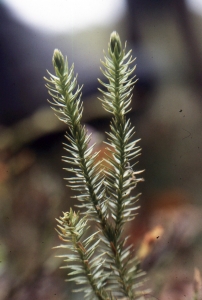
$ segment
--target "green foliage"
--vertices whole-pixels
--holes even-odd
[[[133,61],[130,51],[126,53],[126,47],[123,48],[118,33],[112,32],[108,49],[108,55],[102,63],[105,69],[101,70],[107,80],[107,84],[99,80],[104,89],[99,89],[103,96],[101,99],[104,109],[112,114],[112,119],[108,136],[107,146],[108,152],[105,156],[107,167],[102,166],[102,161],[98,161],[98,153],[93,150],[94,145],[89,147],[91,137],[81,122],[83,108],[81,100],[81,88],[77,84],[77,79],[74,75],[74,65],[69,68],[68,63],[59,50],[54,50],[53,61],[56,76],[49,73],[51,79],[46,79],[48,91],[52,98],[51,106],[60,120],[68,125],[69,130],[66,134],[67,142],[64,147],[68,155],[62,158],[68,165],[67,170],[73,173],[73,177],[67,178],[69,186],[78,193],[75,197],[79,200],[81,209],[86,217],[81,217],[80,212],[76,213],[71,209],[58,220],[58,231],[60,238],[66,243],[57,248],[65,248],[68,253],[63,256],[66,263],[66,268],[71,269],[68,280],[72,280],[81,285],[81,290],[85,292],[85,297],[90,299],[138,299],[145,293],[141,288],[144,273],[139,269],[138,262],[131,245],[126,245],[128,238],[124,233],[124,225],[135,217],[135,212],[138,208],[136,202],[139,195],[135,197],[130,194],[140,180],[136,176],[139,172],[135,172],[131,163],[140,153],[140,148],[132,138],[134,134],[134,128],[126,117],[131,102],[135,76],[131,77],[135,69],[129,67]],[[89,221],[95,222],[98,229],[97,233],[89,234]],[[90,235],[86,240],[84,233]]]

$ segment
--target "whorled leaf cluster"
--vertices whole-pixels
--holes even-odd
[[[133,62],[131,51],[126,53],[126,47],[123,48],[118,34],[114,31],[111,35],[108,50],[108,55],[102,63],[105,69],[101,71],[107,79],[107,84],[99,80],[103,88],[99,91],[104,95],[101,99],[104,109],[112,114],[112,119],[107,143],[108,152],[104,159],[107,163],[103,168],[102,161],[98,161],[99,154],[93,150],[94,145],[89,147],[91,137],[81,122],[83,108],[81,100],[81,89],[77,84],[77,79],[74,75],[74,65],[69,68],[68,63],[59,50],[54,50],[53,63],[56,75],[49,74],[51,79],[46,79],[49,93],[52,97],[51,105],[59,119],[68,125],[69,130],[66,134],[67,142],[64,147],[68,155],[62,158],[68,165],[67,170],[74,175],[68,179],[68,185],[77,192],[76,198],[80,201],[80,206],[86,217],[81,217],[80,213],[76,213],[71,210],[58,220],[58,231],[60,238],[66,243],[58,247],[67,249],[67,253],[63,256],[70,275],[70,280],[74,280],[78,284],[82,284],[81,290],[85,291],[85,296],[89,299],[139,299],[145,293],[141,288],[144,273],[139,269],[137,260],[131,245],[126,246],[127,237],[124,236],[124,225],[135,217],[138,207],[136,203],[138,196],[132,196],[131,192],[140,180],[135,176],[140,173],[133,170],[134,160],[140,153],[140,149],[137,145],[137,141],[133,141],[134,128],[126,117],[131,102],[135,76],[131,77],[136,67],[130,67]],[[92,220],[95,222],[99,231],[90,235],[86,240],[83,233],[90,232],[88,222]]]

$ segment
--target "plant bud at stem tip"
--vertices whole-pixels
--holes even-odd
[[[122,46],[121,41],[119,35],[116,31],[113,31],[110,37],[110,45],[111,51],[112,53],[117,52],[118,55],[120,55],[122,50]]]
[[[53,58],[52,60],[54,68],[61,74],[63,73],[64,69],[64,58],[60,50],[56,49],[55,49],[53,54]]]

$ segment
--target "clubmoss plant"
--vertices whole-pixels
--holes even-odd
[[[103,108],[112,115],[112,119],[108,136],[105,164],[98,160],[99,153],[93,150],[94,145],[89,147],[91,136],[81,122],[83,107],[81,100],[81,88],[77,84],[77,76],[74,78],[74,65],[69,68],[68,62],[59,50],[55,50],[53,56],[53,64],[55,71],[55,76],[49,73],[50,79],[45,78],[47,88],[53,100],[50,102],[53,109],[60,120],[66,123],[69,129],[65,136],[67,140],[65,147],[67,154],[62,160],[69,165],[66,169],[74,175],[67,179],[70,187],[77,192],[75,197],[79,200],[80,204],[78,205],[82,212],[75,212],[71,209],[59,218],[57,230],[60,238],[65,243],[57,247],[66,249],[66,253],[62,256],[67,265],[63,266],[69,270],[69,279],[74,281],[82,287],[78,291],[84,291],[86,299],[99,299],[103,300],[110,299],[140,299],[144,294],[142,286],[144,279],[144,273],[139,268],[139,264],[134,252],[132,245],[126,245],[128,238],[125,234],[124,230],[126,223],[134,219],[138,207],[136,202],[139,196],[132,196],[131,192],[140,180],[135,176],[140,173],[133,170],[134,160],[140,153],[140,148],[132,138],[134,134],[134,129],[126,115],[130,109],[133,88],[135,83],[133,73],[136,67],[130,67],[133,62],[131,51],[126,52],[126,44],[123,49],[119,34],[112,32],[108,48],[108,57],[105,53],[102,72],[107,79],[106,83],[99,81],[102,86],[100,89]],[[97,231],[93,233],[89,228],[93,221],[96,225]]]

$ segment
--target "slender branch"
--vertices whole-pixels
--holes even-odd
[[[108,90],[106,91],[100,90],[105,97],[101,100],[105,109],[114,115],[111,125],[111,131],[108,135],[109,145],[111,146],[113,159],[109,158],[106,159],[114,170],[106,169],[106,174],[111,207],[112,216],[115,222],[113,243],[111,243],[113,249],[115,266],[118,272],[124,293],[130,300],[134,299],[134,292],[128,276],[129,269],[125,267],[126,260],[123,259],[124,239],[122,242],[121,237],[124,223],[135,217],[132,213],[131,205],[134,204],[134,199],[130,195],[131,191],[136,185],[138,181],[135,177],[132,168],[128,168],[130,165],[130,160],[137,156],[140,150],[135,146],[136,142],[129,142],[132,136],[130,122],[126,120],[125,115],[131,100],[131,92],[134,84],[133,79],[129,77],[136,67],[129,69],[129,65],[133,62],[129,52],[125,55],[125,48],[123,51],[120,39],[117,33],[112,33],[108,50],[109,58],[105,56],[105,62],[102,62],[106,69],[103,73],[109,81],[109,84],[105,84],[100,79],[99,82]],[[129,257],[131,251],[128,251],[125,256]],[[129,56],[128,62],[126,60]]]
[[[96,241],[90,248],[89,245],[94,239],[96,234],[94,234],[82,243],[81,239],[83,235],[87,229],[86,225],[87,223],[86,217],[80,219],[79,211],[78,213],[73,212],[71,208],[69,213],[64,213],[64,216],[58,220],[58,232],[61,240],[69,244],[68,247],[72,250],[74,254],[67,255],[59,257],[66,257],[65,261],[69,262],[68,267],[74,270],[68,274],[71,275],[78,276],[75,278],[74,276],[75,281],[80,284],[84,284],[88,283],[92,289],[85,289],[86,296],[90,296],[93,292],[99,300],[109,300],[111,299],[107,292],[103,288],[102,280],[100,283],[98,288],[97,272],[101,273],[100,268],[103,262],[102,257],[96,258],[96,265],[90,258],[95,251],[99,241]],[[77,275],[83,274],[83,270],[87,276],[84,278]],[[80,264],[79,265],[71,264],[76,261]],[[62,246],[59,246],[55,248],[62,248]],[[94,267],[95,270],[93,270],[93,265]]]

